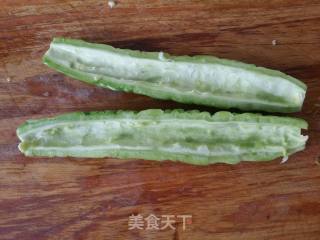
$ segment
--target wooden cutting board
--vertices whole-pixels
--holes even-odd
[[[239,1],[225,0],[149,0],[119,0],[114,9],[109,8],[107,0],[68,1],[62,0],[1,0],[0,7],[0,231],[0,239],[30,240],[45,239],[181,239],[235,240],[244,239],[299,239],[320,240],[320,168],[319,163],[320,145],[320,0],[274,0],[264,1],[243,0]],[[67,36],[126,48],[155,51],[164,51],[174,54],[209,54],[243,61],[280,70],[299,78],[309,86],[303,112],[291,115],[303,118],[309,122],[310,126],[307,132],[310,137],[306,150],[291,157],[287,163],[281,165],[279,160],[263,163],[243,163],[236,165],[217,164],[209,166],[193,166],[180,163],[136,160],[132,161],[115,159],[27,158],[20,154],[17,148],[18,140],[15,134],[16,127],[27,119],[44,117],[66,112],[84,110],[170,108],[199,109],[213,112],[217,109],[157,100],[142,96],[102,89],[68,78],[42,65],[41,58],[54,36]],[[166,215],[172,215],[173,229],[169,227],[158,230],[147,229],[146,217],[154,215],[162,220],[159,224],[164,224]],[[129,215],[142,216],[143,229],[129,229]],[[191,215],[183,229],[182,219],[177,215]]]

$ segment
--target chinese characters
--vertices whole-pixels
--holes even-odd
[[[186,231],[186,225],[192,223],[192,215],[165,215],[157,216],[153,214],[149,214],[147,217],[143,217],[140,213],[136,215],[132,214],[133,215],[129,216],[128,223],[128,229],[131,230],[137,229],[138,230],[161,230],[170,229],[175,230],[176,228],[176,224],[182,222],[182,229]]]

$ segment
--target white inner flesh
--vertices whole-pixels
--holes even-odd
[[[112,52],[58,43],[53,43],[49,52],[52,56],[65,54],[66,58],[60,57],[55,58],[55,61],[64,66],[73,68],[90,73],[96,73],[117,78],[121,81],[132,80],[136,82],[142,81],[151,83],[162,86],[170,86],[180,88],[186,91],[200,91],[204,93],[228,94],[232,93],[237,94],[253,94],[257,93],[268,94],[285,99],[289,104],[300,105],[304,98],[305,94],[304,90],[290,81],[280,77],[266,75],[240,68],[218,64],[195,63],[166,61],[166,59],[159,55],[159,60],[136,58],[129,56],[116,54]]]
[[[156,149],[160,151],[166,152],[186,154],[197,154],[205,156],[210,156],[239,155],[247,152],[251,153],[258,152],[274,152],[286,155],[286,145],[283,141],[287,138],[291,139],[291,143],[290,148],[292,148],[292,142],[294,139],[295,147],[303,146],[307,137],[299,135],[300,129],[295,127],[264,123],[236,122],[210,122],[202,120],[197,120],[197,123],[192,123],[192,120],[179,119],[169,120],[162,119],[159,123],[151,120],[116,119],[118,120],[92,120],[72,122],[62,122],[35,128],[18,136],[23,140],[28,141],[28,139],[42,139],[41,142],[45,142],[52,137],[50,130],[61,128],[66,136],[70,136],[75,139],[75,145],[62,147],[46,146],[31,146],[32,149],[48,151],[53,150],[73,151],[102,150],[117,150],[117,149],[142,151]],[[117,144],[113,143],[112,138],[119,133],[125,133],[128,129],[132,129],[137,132],[144,131],[148,128],[150,133],[150,129],[155,135],[157,132],[151,129],[169,129],[171,128],[178,129],[184,126],[191,128],[200,129],[209,131],[207,136],[213,133],[212,137],[229,141],[224,147],[216,146],[208,147],[207,145],[199,143],[197,147],[188,148],[177,143],[175,143],[170,146],[162,146],[161,140],[158,144],[158,148],[146,139],[141,145],[133,143],[129,145]],[[249,137],[260,135],[259,139],[264,139],[267,143],[273,145],[263,147],[243,148],[232,143],[233,140],[239,140],[246,141]],[[85,138],[89,131],[97,139],[106,139],[110,138],[110,142],[100,145],[90,145],[92,146],[81,145],[82,139]]]

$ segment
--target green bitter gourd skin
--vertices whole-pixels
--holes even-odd
[[[266,116],[251,113],[235,114],[228,112],[218,112],[212,115],[206,112],[177,110],[167,111],[152,109],[139,112],[127,111],[112,111],[84,113],[80,112],[66,114],[57,117],[37,120],[29,120],[17,129],[17,134],[21,142],[18,149],[27,156],[68,157],[66,156],[97,158],[103,157],[134,158],[153,160],[171,160],[200,165],[205,165],[220,162],[234,164],[240,161],[265,161],[274,159],[278,157],[284,157],[304,149],[308,137],[301,134],[301,129],[307,129],[307,124],[304,120],[286,117]]]
[[[270,112],[295,112],[301,109],[306,94],[306,85],[298,80],[281,72],[235,61],[217,58],[212,56],[172,56],[168,54],[153,52],[145,52],[123,49],[117,49],[107,45],[89,43],[79,40],[60,38],[55,38],[43,58],[45,64],[69,76],[82,81],[102,87],[141,94],[160,99],[167,99],[185,103],[191,103],[217,107],[226,109],[233,108],[244,110],[260,110]]]

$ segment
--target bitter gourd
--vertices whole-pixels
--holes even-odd
[[[139,112],[127,111],[112,111],[83,113],[79,112],[62,115],[57,117],[37,120],[29,120],[17,129],[17,134],[21,141],[19,148],[25,155],[32,156],[63,157],[67,156],[78,157],[104,157],[135,158],[155,160],[169,160],[180,161],[192,164],[203,165],[220,162],[235,164],[242,160],[251,161],[264,161],[287,156],[304,149],[307,137],[301,134],[301,129],[307,129],[307,124],[304,120],[286,117],[266,116],[251,113],[235,114],[228,112],[219,112],[212,115],[206,112],[177,110],[167,111],[153,109]]]
[[[168,54],[153,52],[144,52],[114,48],[108,45],[94,44],[79,40],[60,38],[55,38],[43,58],[45,64],[71,77],[102,87],[141,94],[160,99],[170,99],[178,102],[199,104],[217,107],[226,109],[231,108],[237,108],[243,110],[259,110],[271,112],[295,112],[301,109],[306,94],[306,85],[298,80],[281,72],[235,61],[208,56],[172,56]]]

